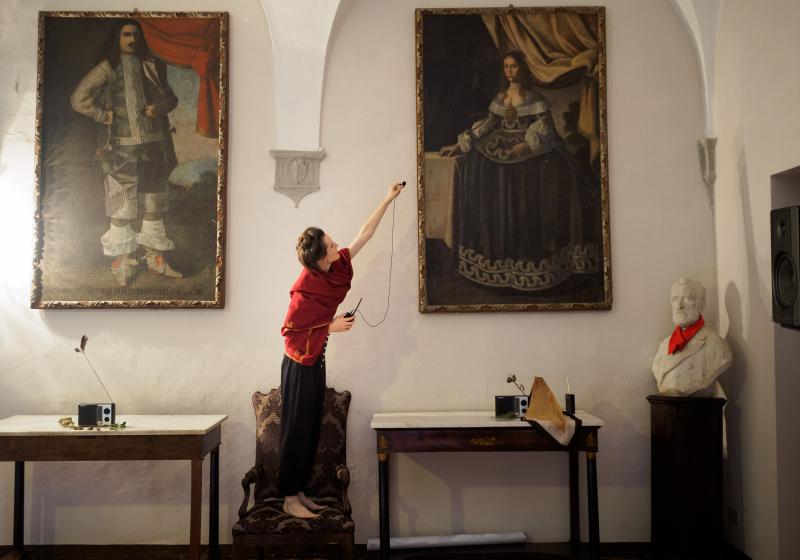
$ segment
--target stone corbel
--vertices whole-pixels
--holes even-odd
[[[711,209],[713,214],[714,208],[714,187],[716,179],[716,149],[717,138],[705,138],[697,143],[701,175],[703,181],[707,188],[711,204]]]
[[[319,190],[319,176],[320,162],[325,156],[325,151],[321,149],[316,151],[282,150],[269,150],[276,163],[276,172],[274,190],[291,198],[297,208],[300,200],[307,195]]]
[[[273,51],[273,66],[275,93],[276,129],[274,149],[269,151],[276,161],[274,190],[291,198],[296,208],[302,198],[309,194],[320,190],[320,163],[326,154],[320,146],[321,104],[328,44],[340,0],[261,0],[269,27]]]

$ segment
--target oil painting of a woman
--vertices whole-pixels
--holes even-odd
[[[458,230],[458,271],[463,277],[482,285],[528,291],[547,289],[561,283],[571,272],[571,232],[570,199],[575,188],[575,176],[562,140],[555,129],[546,100],[532,88],[532,81],[521,51],[511,51],[503,59],[503,70],[506,83],[491,102],[487,116],[459,135],[457,144],[442,147],[442,155],[467,154],[461,173],[461,187],[457,194]]]
[[[591,30],[592,19],[583,14],[555,14],[531,9],[507,14],[500,10],[476,10],[460,15],[457,10],[422,10],[423,25],[418,25],[418,39],[423,46],[418,75],[423,83],[423,122],[417,124],[424,152],[420,158],[425,208],[421,215],[425,237],[421,242],[421,311],[487,311],[553,309],[606,309],[610,307],[610,274],[608,258],[607,191],[603,191],[605,145],[592,144],[592,133],[587,133],[586,90],[597,89],[598,65],[593,66],[594,77],[577,60],[591,60],[587,38],[570,40],[576,51],[569,56],[572,67],[547,84],[538,53],[550,53],[545,46],[549,25],[557,39],[569,39],[576,22]],[[487,39],[461,54],[471,59],[450,61],[453,68],[446,69],[448,51],[459,36]],[[539,78],[530,70],[539,63]],[[467,116],[458,116],[457,109],[466,110]],[[428,30],[432,38],[420,37]]]

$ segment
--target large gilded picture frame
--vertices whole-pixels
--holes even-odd
[[[228,15],[224,12],[39,12],[36,133],[35,240],[31,304],[33,308],[220,308],[224,307],[224,261],[227,140],[227,68]]]
[[[421,312],[608,310],[612,305],[609,219],[606,90],[605,9],[601,7],[422,9],[416,10],[416,76],[419,248],[419,307]]]

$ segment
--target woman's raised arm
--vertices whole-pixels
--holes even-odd
[[[406,182],[396,183],[390,187],[384,199],[374,211],[360,229],[356,237],[349,246],[351,258],[354,258],[364,245],[372,238],[387,208],[401,192]]]

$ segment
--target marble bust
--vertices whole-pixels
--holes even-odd
[[[720,336],[704,323],[702,314],[705,304],[705,289],[701,282],[681,277],[671,288],[672,319],[675,326],[673,333],[662,340],[652,363],[652,371],[657,383],[659,393],[664,395],[706,397],[717,396],[722,393],[721,388],[716,381],[719,375],[731,366],[732,356],[729,346]]]

